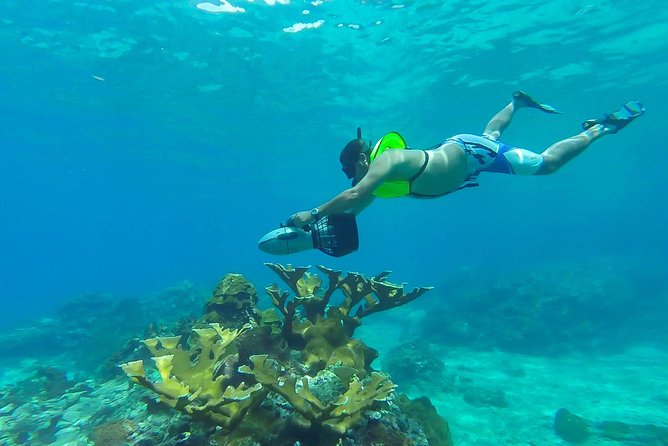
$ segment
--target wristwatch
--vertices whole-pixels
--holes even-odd
[[[320,217],[319,212],[320,212],[318,208],[314,208],[311,210],[311,214],[313,221],[318,221]]]

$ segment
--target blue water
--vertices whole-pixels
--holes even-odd
[[[118,374],[117,363],[138,357],[129,339],[169,332],[173,322],[192,313],[195,320],[216,283],[228,272],[242,273],[260,289],[278,280],[263,262],[319,265],[371,275],[392,269],[391,280],[436,288],[408,305],[367,317],[355,335],[381,353],[373,366],[389,371],[402,392],[429,396],[441,415],[448,419],[457,445],[563,444],[553,431],[552,415],[563,406],[593,421],[619,420],[641,427],[665,426],[668,319],[668,227],[665,131],[668,91],[668,10],[663,0],[510,0],[494,2],[479,0],[312,0],[202,0],[147,2],[123,0],[45,0],[38,2],[0,1],[0,421],[0,443],[17,444],[37,426],[53,426],[51,417],[70,412],[57,426],[59,442],[41,441],[34,444],[72,444],[65,433],[85,439],[99,422],[127,418],[139,421],[151,418]],[[479,133],[518,88],[562,110],[561,116],[520,109],[501,140],[537,152],[580,131],[581,122],[614,110],[630,99],[643,101],[648,113],[616,135],[605,136],[555,175],[536,177],[482,174],[479,185],[436,200],[378,200],[359,216],[360,250],[337,260],[314,250],[283,257],[267,255],[257,248],[258,239],[293,213],[322,204],[349,186],[338,162],[339,152],[361,126],[366,139],[375,140],[390,131],[400,131],[411,147],[427,148],[457,133]],[[65,409],[59,394],[48,402],[37,380],[59,375],[40,366],[54,366],[68,377],[95,387],[95,395]],[[508,399],[509,408],[470,405],[465,395],[476,389]],[[439,372],[417,374],[421,359],[405,353],[410,341]],[[655,439],[637,434],[631,445],[654,444]],[[159,417],[155,431],[168,431]]]
[[[662,1],[510,1],[501,3],[461,1],[327,1],[319,5],[294,0],[289,5],[234,0],[246,12],[212,14],[197,8],[197,2],[69,1],[22,2],[6,0],[0,5],[0,297],[3,303],[2,323],[41,316],[77,294],[102,291],[121,296],[148,294],[187,279],[207,288],[228,272],[241,272],[261,287],[276,280],[261,264],[265,261],[323,265],[372,274],[390,268],[399,280],[418,285],[440,284],[445,273],[466,266],[521,271],[557,262],[607,256],[666,270],[668,253],[664,103],[668,95],[668,10]],[[565,111],[560,117],[522,109],[502,140],[538,151],[578,131],[581,121],[615,109],[629,99],[643,100],[648,114],[617,135],[605,137],[556,175],[536,178],[485,175],[479,187],[433,201],[390,200],[376,203],[359,217],[361,248],[356,254],[333,260],[314,250],[282,259],[259,252],[256,240],[295,211],[308,209],[331,198],[348,184],[340,170],[338,152],[360,125],[369,140],[398,129],[413,147],[428,147],[455,133],[479,132],[516,89],[523,89]],[[296,33],[284,30],[298,22],[320,24]]]

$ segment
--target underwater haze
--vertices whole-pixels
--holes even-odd
[[[668,220],[664,118],[668,93],[668,8],[663,0],[511,0],[494,2],[479,0],[230,0],[132,1],[46,0],[39,2],[4,0],[0,3],[0,271],[1,325],[27,330],[40,320],[54,320],[107,295],[118,301],[189,286],[209,292],[226,273],[241,273],[261,289],[277,280],[263,262],[320,266],[372,275],[385,270],[410,286],[436,286],[418,301],[376,317],[363,330],[382,357],[407,340],[424,339],[444,358],[457,347],[458,356],[444,362],[455,368],[510,361],[487,357],[497,351],[529,356],[527,368],[537,370],[539,357],[557,357],[563,370],[577,370],[590,352],[620,354],[635,346],[652,379],[635,369],[617,383],[621,389],[644,382],[633,407],[633,425],[666,424],[666,361],[664,341],[668,341]],[[350,185],[339,165],[339,152],[361,126],[364,138],[375,141],[390,131],[400,131],[410,147],[428,148],[458,133],[481,133],[489,119],[510,101],[515,90],[522,90],[564,112],[558,115],[520,109],[500,140],[538,152],[580,131],[582,122],[619,108],[630,99],[642,101],[647,113],[615,135],[606,135],[554,175],[532,177],[482,173],[477,186],[435,200],[379,199],[359,216],[360,248],[354,254],[335,259],[313,250],[279,258],[259,251],[257,241],[294,213],[322,204]],[[540,425],[552,434],[552,413],[571,401],[576,413],[578,400],[551,401],[537,421],[502,426],[474,424],[498,419],[498,412],[467,416],[443,399],[433,403],[450,422],[456,444],[498,445],[483,432],[516,430],[519,440],[505,444],[563,444],[555,436],[532,440],[527,426]],[[524,298],[552,292],[561,309],[547,315],[546,303],[531,301],[535,312],[521,306]],[[597,419],[624,419],[628,412],[619,411],[584,414]],[[534,386],[550,387],[549,378],[528,373]],[[591,382],[563,390],[573,395],[597,382]],[[603,363],[606,374],[621,370],[612,362]],[[596,288],[576,306],[571,301]],[[404,384],[418,395],[419,384]],[[559,357],[576,351],[582,357]],[[635,360],[620,358],[631,368]],[[605,407],[620,407],[616,399]]]
[[[434,201],[393,200],[379,203],[360,216],[360,252],[335,262],[314,251],[289,259],[296,264],[322,263],[362,271],[371,265],[401,272],[406,279],[433,283],[438,275],[460,265],[486,263],[494,269],[512,265],[527,267],[561,258],[603,255],[638,257],[651,266],[666,264],[665,159],[660,141],[667,83],[668,10],[661,1],[439,2],[344,1],[306,2],[236,2],[236,12],[209,13],[195,2],[69,2],[52,0],[35,4],[6,0],[0,7],[0,96],[2,156],[1,242],[3,254],[0,294],[7,303],[2,319],[30,315],[76,293],[95,291],[129,294],[155,290],[187,278],[197,283],[214,281],[224,272],[235,270],[264,281],[262,262],[271,260],[256,248],[257,239],[293,213],[322,203],[348,185],[338,163],[338,153],[360,125],[368,140],[392,130],[400,131],[412,147],[429,147],[456,133],[480,133],[489,118],[520,88],[565,112],[559,117],[521,110],[502,140],[540,152],[554,141],[576,133],[582,121],[613,110],[631,98],[643,101],[648,114],[620,134],[605,138],[555,176],[534,178],[483,175],[481,187]]]

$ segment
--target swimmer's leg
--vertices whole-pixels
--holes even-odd
[[[540,168],[536,173],[538,175],[544,175],[554,173],[571,160],[581,153],[593,142],[605,134],[600,131],[600,123],[588,130],[566,139],[557,142],[542,152],[543,162]]]
[[[540,169],[536,174],[547,174],[554,173],[564,165],[581,153],[593,142],[603,136],[616,133],[633,120],[643,114],[645,110],[641,103],[634,101],[630,101],[621,109],[617,111],[606,115],[599,120],[592,120],[586,121],[583,125],[586,130],[579,134],[558,142],[551,146],[542,153],[543,159],[543,163]]]
[[[590,119],[584,122],[582,125],[585,130],[591,129],[594,125],[599,124],[603,125],[605,133],[616,133],[645,112],[644,106],[638,101],[632,100],[634,101],[628,101],[621,109],[605,115],[601,118],[597,119]]]
[[[515,111],[521,108],[533,108],[538,109],[547,113],[561,113],[553,107],[549,105],[540,103],[524,92],[520,91],[514,91],[512,101],[496,114],[492,118],[487,125],[483,133],[484,136],[495,141],[499,139],[502,133],[509,124]]]

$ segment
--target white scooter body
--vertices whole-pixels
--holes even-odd
[[[287,226],[271,231],[263,236],[258,243],[259,248],[264,252],[275,255],[285,255],[310,249],[314,249],[313,237],[311,233],[295,227]]]

